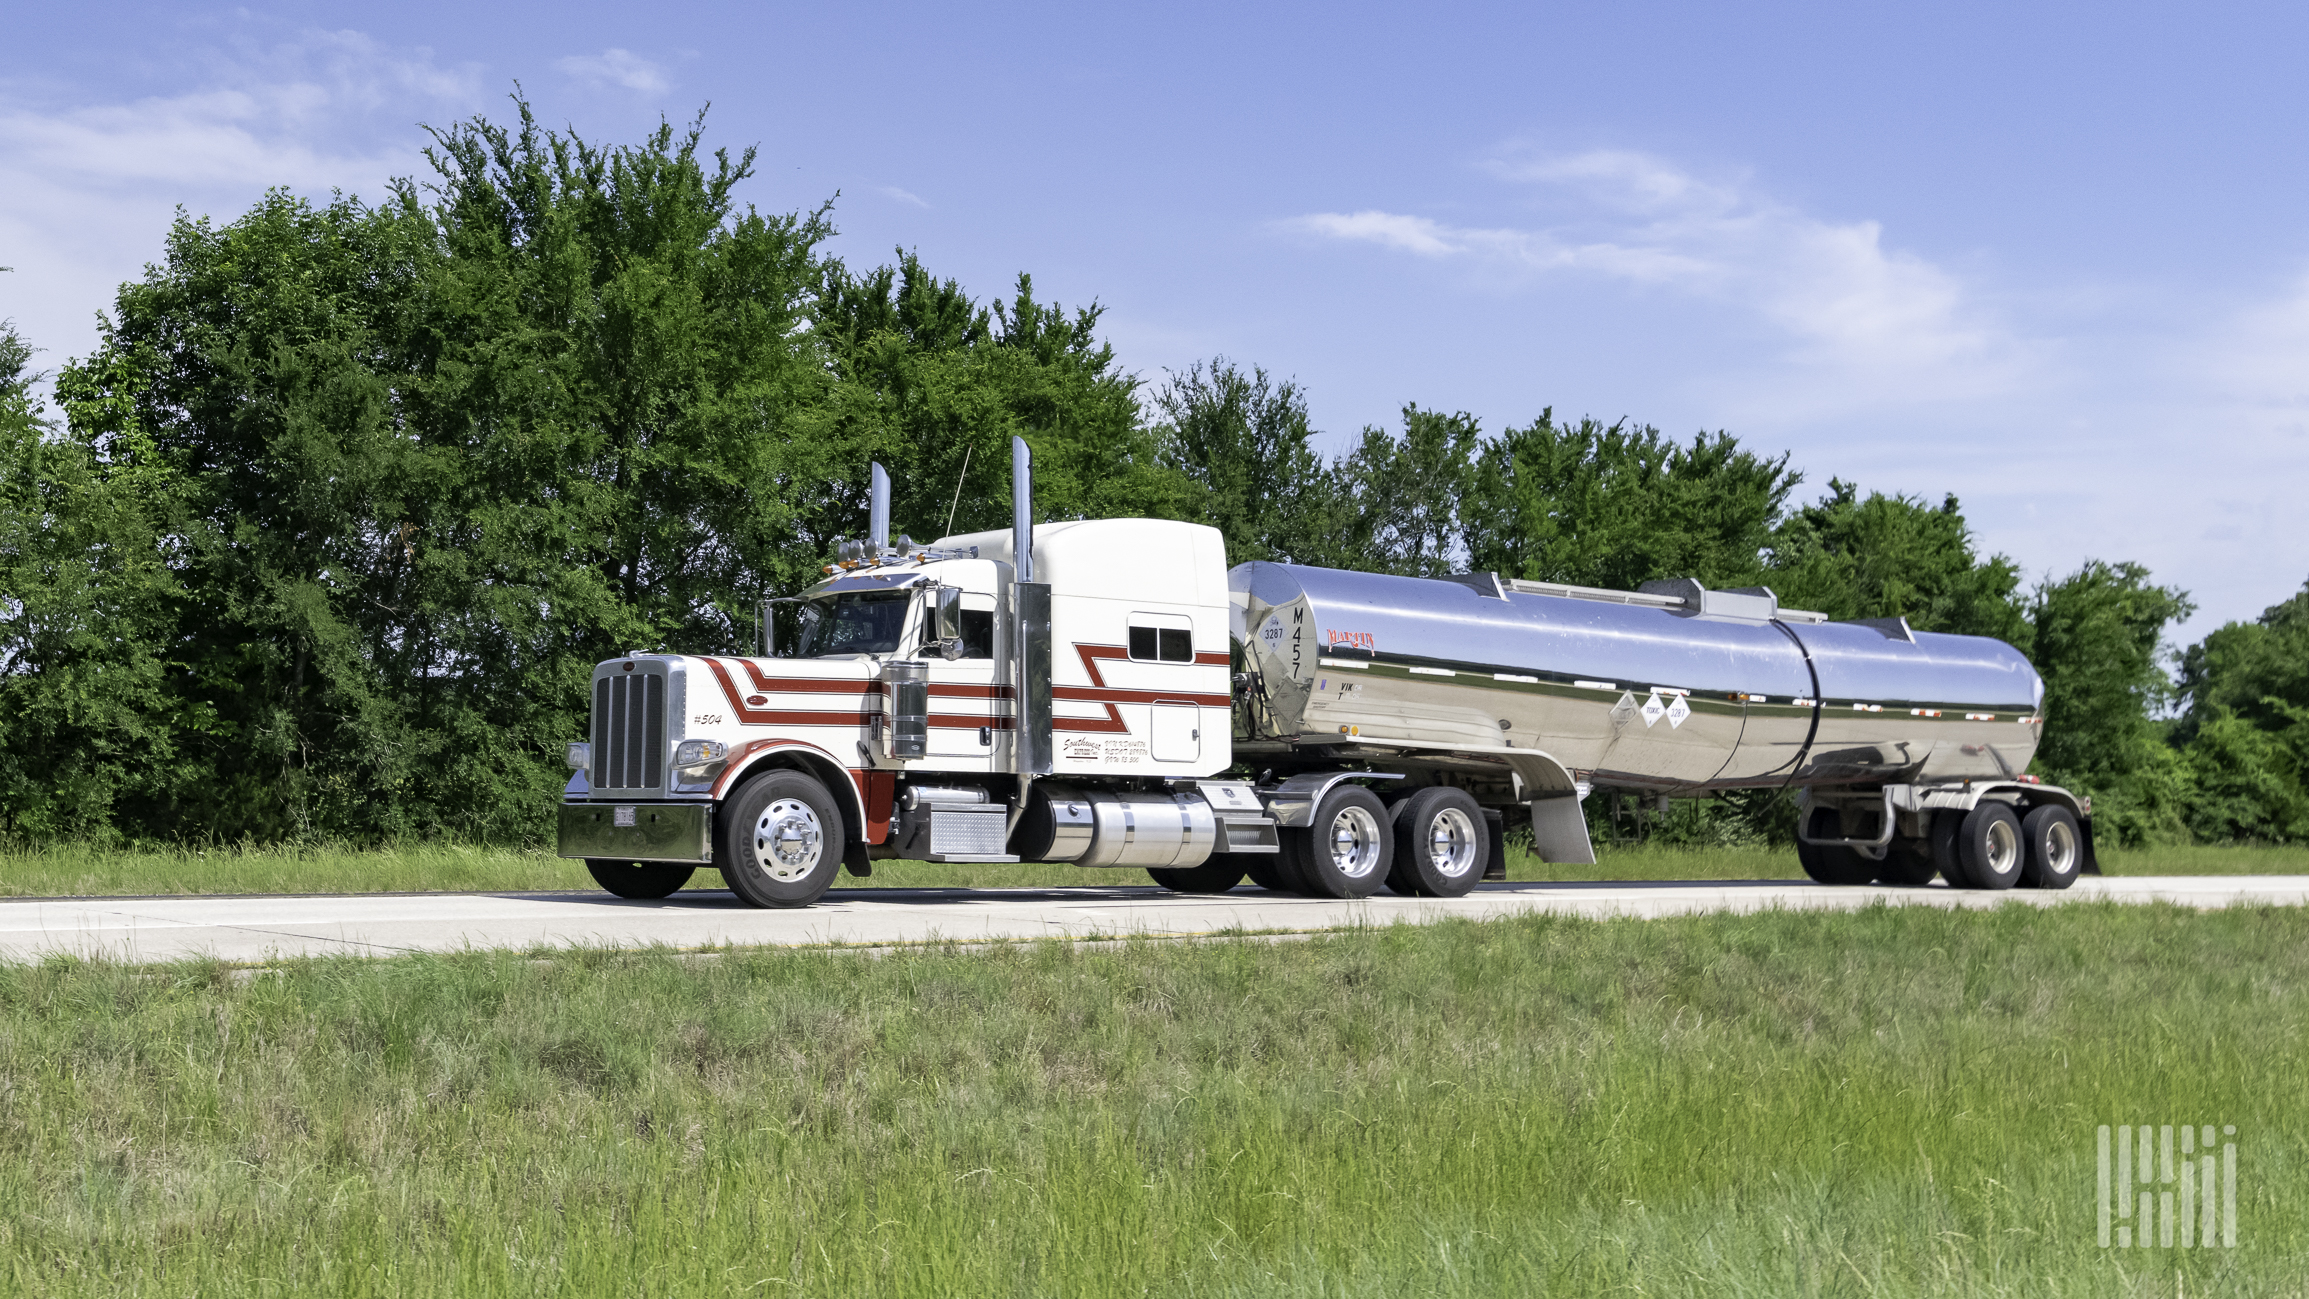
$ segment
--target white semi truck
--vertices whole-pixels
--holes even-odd
[[[1183,522],[1123,518],[1034,524],[1026,444],[1013,440],[1013,529],[890,544],[887,476],[875,465],[870,530],[800,598],[765,603],[761,657],[631,653],[594,670],[590,739],[569,745],[573,774],[559,809],[559,848],[618,896],[662,898],[708,867],[749,905],[808,906],[846,869],[863,876],[881,859],[1138,867],[1178,892],[1221,892],[1242,882],[1315,896],[1460,895],[1502,870],[1504,826],[1528,816],[1537,853],[1550,862],[1593,863],[1582,800],[1593,786],[1674,798],[1758,786],[1797,790],[1800,861],[1822,883],[2062,888],[2093,866],[2089,802],[2025,773],[2041,726],[2042,681],[2016,649],[1992,639],[1913,632],[1900,618],[1841,623],[1779,606],[1769,590],[1709,591],[1687,580],[1616,592],[1478,574],[1428,580],[1257,562],[1229,568],[1217,530]]]

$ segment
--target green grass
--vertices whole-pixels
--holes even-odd
[[[2112,875],[2198,875],[2309,874],[2309,845],[2279,846],[2236,845],[2178,845],[2165,847],[2136,849],[2099,849],[2098,854],[2104,873]]]
[[[0,1290],[43,1295],[1568,1295],[2283,1295],[2309,1286],[2309,1111],[2299,1103],[2309,1060],[2309,911],[2091,906],[1970,912],[1911,909],[1598,922],[1548,918],[1355,932],[1291,943],[1037,945],[885,957],[755,949],[708,959],[596,951],[298,962],[254,978],[205,964],[143,969],[65,961],[0,968]],[[2205,1121],[2238,1126],[2242,1244],[2231,1252],[2101,1251],[2094,1242],[2094,1125]]]
[[[0,897],[198,894],[589,890],[595,887],[581,865],[541,851],[431,844],[383,850],[295,847],[133,850],[105,850],[67,845],[0,853]],[[1724,879],[1796,879],[1802,875],[1790,850],[1758,848],[1605,847],[1594,866],[1550,865],[1519,849],[1510,852],[1509,879],[1518,881]],[[842,876],[839,887],[1039,887],[1147,885],[1143,870],[1086,870],[1061,864],[953,865],[886,860],[867,881]],[[2103,851],[2104,870],[2110,874],[2309,874],[2309,848],[2190,846],[2177,848]],[[717,874],[701,870],[693,882],[698,887],[720,887]]]

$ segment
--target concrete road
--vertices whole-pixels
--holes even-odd
[[[23,961],[60,952],[142,962],[208,955],[246,964],[282,957],[343,953],[382,956],[425,951],[577,945],[657,945],[685,949],[721,945],[868,945],[1140,935],[1183,937],[1232,930],[1305,932],[1343,927],[1534,913],[1639,917],[1766,909],[1853,909],[1875,902],[1938,906],[2048,905],[2106,899],[2208,906],[2309,903],[2309,876],[2088,877],[2066,892],[1979,893],[1945,888],[1828,887],[1783,881],[1488,884],[1461,900],[1417,900],[1383,895],[1361,902],[1319,901],[1272,894],[1246,886],[1224,896],[1184,897],[1145,887],[982,890],[836,889],[816,907],[791,911],[752,911],[723,891],[686,892],[659,902],[626,901],[597,893],[339,895],[50,899],[0,902],[0,959]]]

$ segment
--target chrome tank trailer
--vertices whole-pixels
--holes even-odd
[[[1822,615],[1781,609],[1769,591],[1710,592],[1687,580],[1626,592],[1502,579],[1490,574],[1428,579],[1250,562],[1230,570],[1230,585],[1249,676],[1241,732],[1248,743],[1280,742],[1294,749],[1373,746],[1489,752],[1520,748],[1546,752],[1584,782],[1664,793],[1769,786],[1823,787],[2021,780],[2039,736],[2043,681],[2017,649],[1994,639],[1911,631],[1902,619],[1830,623]]]

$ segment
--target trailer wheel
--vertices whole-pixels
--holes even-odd
[[[1868,883],[1876,877],[1878,863],[1871,861],[1849,847],[1811,844],[1800,835],[1795,846],[1799,863],[1807,876],[1819,883],[1831,885],[1859,885]],[[1820,838],[1841,837],[1840,815],[1834,807],[1817,806],[1811,809],[1805,823],[1807,833]]]
[[[2055,805],[2045,805],[2030,811],[2022,821],[2025,856],[2021,882],[2027,887],[2042,889],[2065,889],[2074,883],[2081,871],[2082,839],[2074,818],[2066,809]]]
[[[1483,875],[1488,856],[1489,836],[1482,810],[1464,790],[1448,787],[1432,787],[1417,791],[1401,804],[1395,818],[1393,866],[1386,880],[1391,891],[1405,896],[1458,897],[1468,893]]]
[[[1932,813],[1927,821],[1925,846],[1933,863],[1942,877],[1951,887],[1961,888],[1971,887],[1965,874],[1957,844],[1965,812],[1944,809]]]
[[[2009,889],[2020,880],[2027,858],[2023,830],[2019,818],[2007,804],[1996,801],[1984,801],[1963,817],[1956,838],[1956,848],[1969,887],[1993,890]]]
[[[1906,887],[1927,886],[1939,872],[1928,840],[1895,838],[1888,847],[1885,859],[1877,865],[1877,878],[1887,884]]]
[[[1168,890],[1186,894],[1218,894],[1227,892],[1241,882],[1246,872],[1236,857],[1214,856],[1201,865],[1181,868],[1149,868],[1148,873],[1155,883]]]
[[[680,889],[693,875],[696,867],[681,864],[645,863],[605,859],[585,859],[586,868],[600,887],[618,897],[633,899],[662,899]]]
[[[1286,853],[1293,838],[1299,842],[1293,863],[1308,895],[1347,899],[1368,897],[1385,882],[1392,866],[1393,838],[1387,829],[1388,815],[1379,798],[1365,787],[1341,783],[1324,796],[1309,827],[1286,833]]]
[[[716,860],[734,894],[752,907],[803,907],[813,903],[829,888],[842,864],[845,834],[837,805],[818,780],[798,771],[776,770],[752,778],[722,807],[717,823]]]

